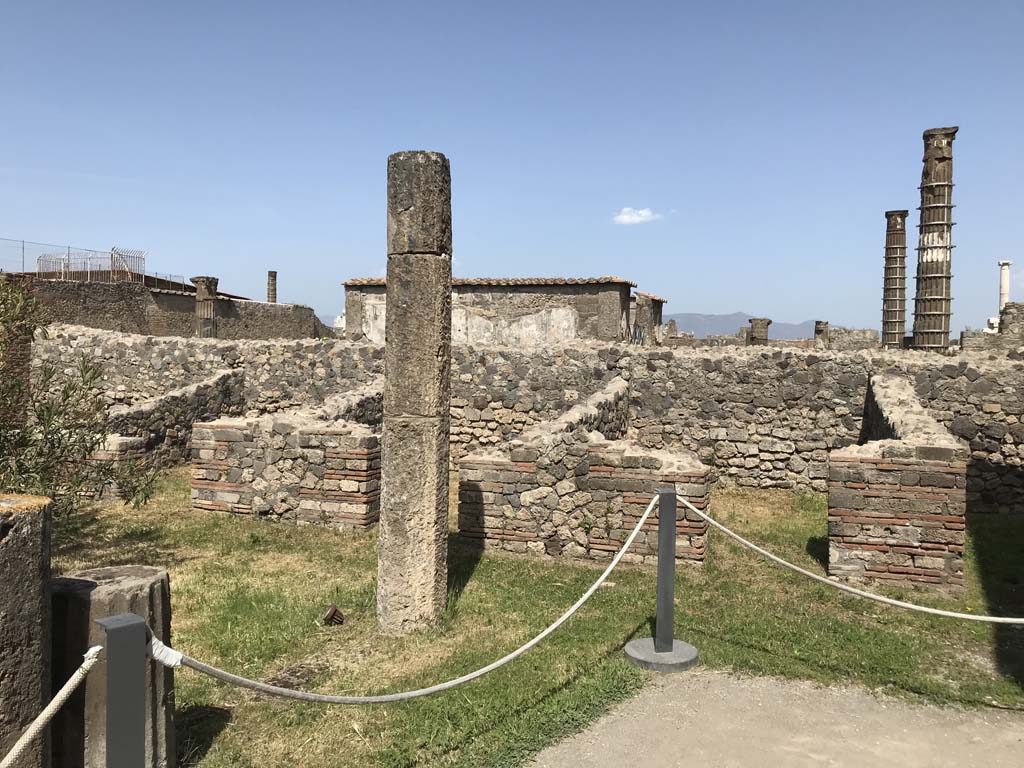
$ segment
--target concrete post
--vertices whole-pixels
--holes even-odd
[[[189,279],[196,287],[196,302],[195,306],[196,320],[196,335],[201,338],[216,338],[216,317],[218,278],[207,276],[197,276]]]
[[[770,318],[749,318],[750,325],[749,334],[747,337],[747,345],[768,345],[768,329],[772,322]]]
[[[999,281],[999,312],[1002,312],[1009,300],[1010,284],[1010,273],[1009,268],[1012,264],[1012,261],[1002,260],[998,262],[1000,268]]]
[[[50,648],[51,621],[50,608],[50,554],[51,514],[49,498],[0,494],[0,635],[0,756],[7,754],[19,737],[49,701],[51,689]],[[50,765],[48,732],[29,746],[13,768],[45,768]]]
[[[377,611],[381,631],[393,634],[407,633],[435,621],[445,609],[447,590],[447,537],[451,339],[451,188],[449,162],[443,154],[431,152],[399,152],[388,157],[388,189],[385,372],[382,461],[382,485],[378,566]]]
[[[814,330],[814,347],[818,350],[826,350],[830,348],[829,329],[829,325],[828,321],[820,321],[815,321]]]
[[[103,644],[105,633],[95,620],[126,613],[141,616],[160,640],[170,645],[171,625],[170,589],[167,571],[145,566],[115,566],[75,572],[53,580],[53,659],[55,691],[80,664],[82,655],[89,646]],[[106,662],[104,658],[54,720],[52,726],[54,760],[62,768],[106,768]],[[160,664],[148,664],[146,670],[145,761],[142,768],[175,768],[176,762],[173,718],[174,702],[174,671]]]
[[[884,264],[882,326],[882,340],[884,349],[901,349],[906,331],[906,232],[905,225],[908,210],[885,211],[886,225]]]
[[[922,174],[918,256],[913,337],[913,348],[945,352],[949,345],[951,309],[952,199],[953,182],[952,147],[958,127],[927,129],[923,135],[925,149]]]
[[[277,271],[270,270],[267,274],[267,303],[277,303]]]

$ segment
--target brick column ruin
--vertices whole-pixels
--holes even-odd
[[[51,512],[49,499],[35,496],[1,495],[0,501],[0,655],[0,755],[5,755],[50,699],[50,552]],[[16,768],[44,768],[50,765],[48,731],[34,741],[16,764]]]
[[[267,274],[267,303],[277,303],[277,272],[271,269]]]
[[[1012,261],[1002,260],[998,262],[1000,268],[999,283],[999,312],[1001,313],[1009,301],[1010,283],[1010,273],[1009,268],[1012,264]]]
[[[917,349],[944,351],[949,345],[951,309],[952,201],[953,180],[952,147],[958,127],[927,129],[923,135],[925,148],[921,186],[921,197],[914,323],[912,346]]]
[[[749,334],[747,338],[747,345],[768,345],[768,327],[772,324],[772,320],[768,318],[749,318],[750,325]]]
[[[189,279],[196,287],[196,302],[195,306],[196,326],[196,335],[201,338],[216,338],[216,317],[218,278],[207,276],[197,276]]]
[[[882,340],[884,349],[901,349],[906,331],[906,232],[905,225],[908,210],[892,210],[885,212],[886,222],[882,322]]]
[[[447,542],[451,336],[451,192],[449,161],[440,152],[399,152],[388,157],[387,272],[385,370],[380,527],[378,554],[377,616],[382,632],[404,634],[434,622],[445,609],[447,590]]]

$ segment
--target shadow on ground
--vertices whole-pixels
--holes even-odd
[[[805,547],[805,551],[820,564],[827,572],[828,564],[828,536],[813,536],[808,539]]]
[[[973,543],[975,559],[986,601],[987,611],[991,615],[1024,617],[1024,469],[972,459],[968,465],[967,484],[967,524]],[[994,658],[998,672],[1024,686],[1024,628],[1010,625],[993,625]]]
[[[197,705],[184,708],[175,713],[175,728],[178,741],[177,745],[178,765],[183,768],[197,765],[208,752],[218,735],[227,727],[231,720],[231,711],[221,707],[202,705]]]

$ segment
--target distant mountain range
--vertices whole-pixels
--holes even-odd
[[[699,338],[722,335],[736,335],[740,328],[749,328],[749,319],[754,316],[741,312],[727,314],[714,314],[680,313],[663,315],[663,323],[674,319],[680,332],[692,333]],[[774,321],[769,328],[769,337],[776,339],[791,339],[814,338],[814,320],[797,323],[790,323]]]

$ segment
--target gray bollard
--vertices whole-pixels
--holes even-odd
[[[147,633],[145,621],[135,614],[127,613],[97,620],[106,633],[105,649],[106,665],[106,768],[138,768],[144,765],[146,733],[146,672],[150,663],[146,653]]]
[[[633,639],[627,643],[624,650],[628,660],[636,667],[664,673],[681,671],[697,665],[700,656],[694,646],[674,638],[675,560],[676,522],[677,499],[674,488],[659,490],[658,567],[656,606],[656,621],[654,637]]]

